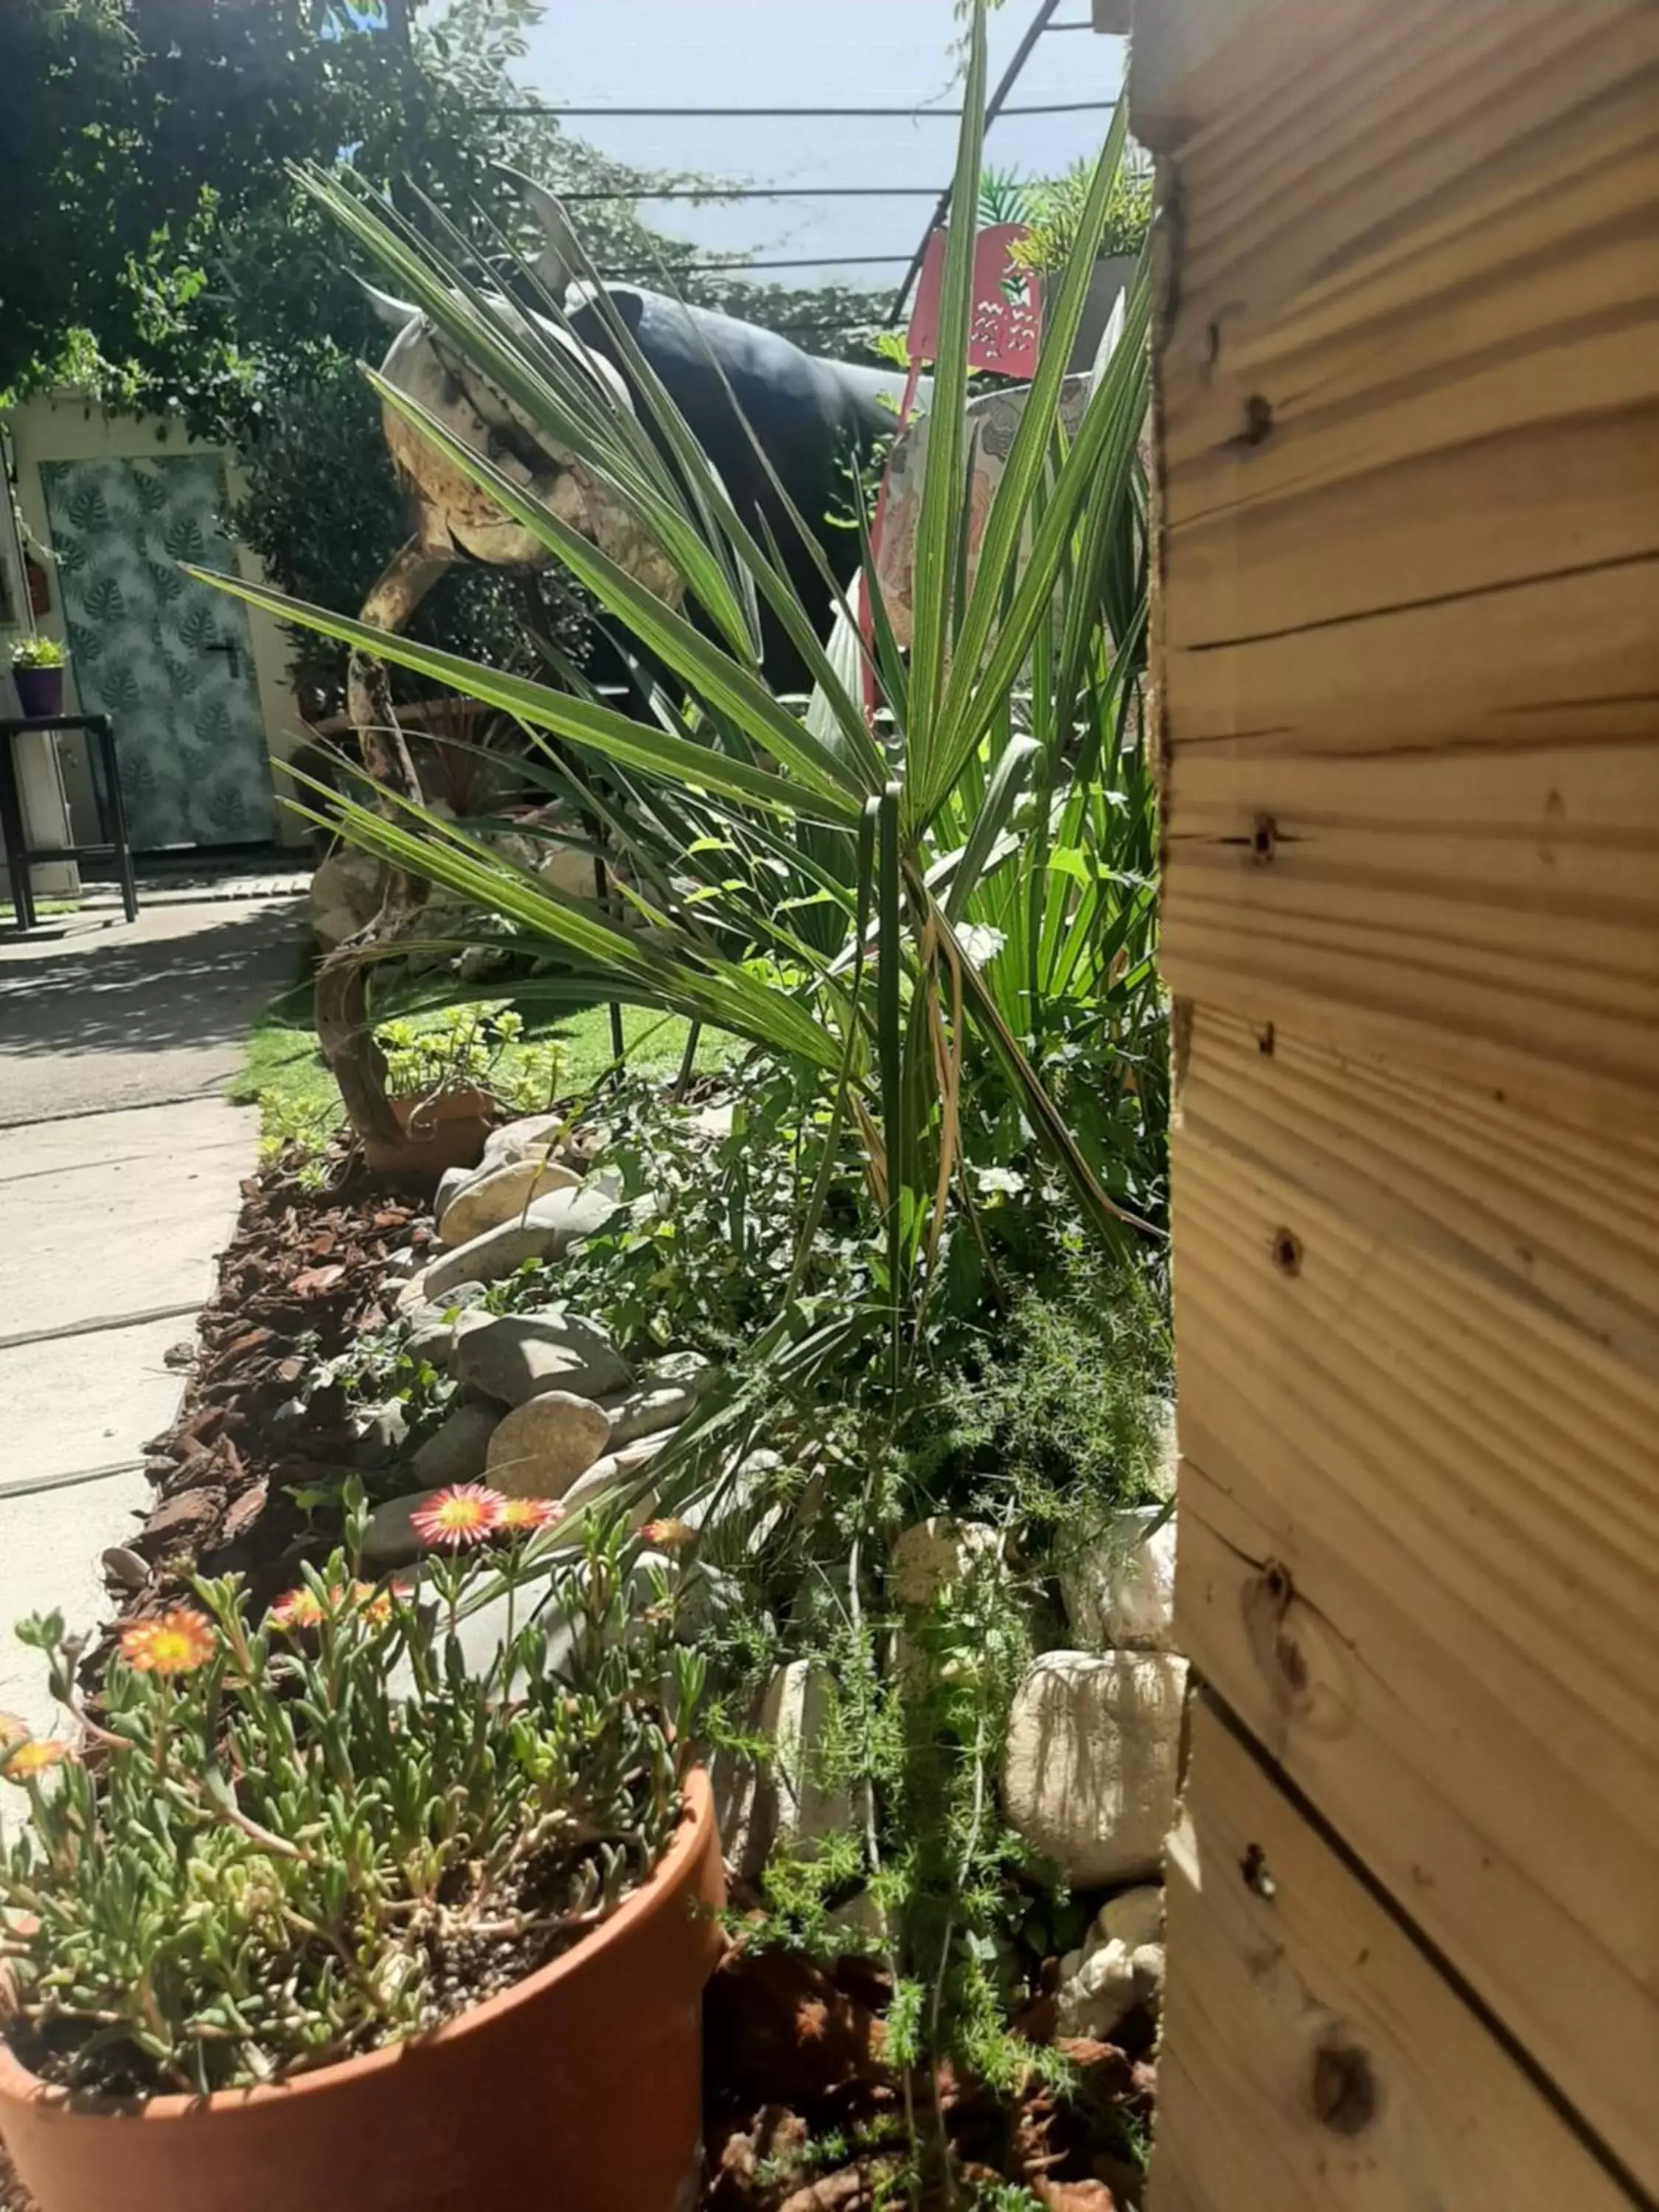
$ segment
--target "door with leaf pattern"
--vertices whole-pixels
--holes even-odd
[[[41,471],[77,690],[83,710],[108,714],[115,736],[130,836],[136,848],[264,842],[275,833],[271,780],[246,613],[241,605],[185,575],[181,561],[228,573],[234,563],[222,520],[228,503],[223,465],[216,454],[195,454],[42,463]]]

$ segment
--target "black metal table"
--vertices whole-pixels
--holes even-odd
[[[137,912],[137,886],[118,779],[113,731],[106,715],[58,715],[0,719],[0,836],[3,840],[19,929],[34,928],[37,916],[30,876],[32,866],[56,862],[113,860],[117,870],[127,921],[135,921]],[[83,730],[88,733],[94,765],[92,781],[104,842],[96,844],[36,848],[27,845],[15,741],[27,734]]]

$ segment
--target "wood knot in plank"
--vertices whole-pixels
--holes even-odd
[[[1271,403],[1262,394],[1252,393],[1244,402],[1244,424],[1243,428],[1229,443],[1235,448],[1253,449],[1261,447],[1271,434],[1274,426],[1274,416]]]
[[[1359,2135],[1376,2119],[1379,2103],[1376,2079],[1368,2053],[1347,2041],[1333,2039],[1316,2051],[1311,2083],[1311,2099],[1314,2113],[1321,2124],[1340,2135],[1351,2137]]]
[[[1331,1740],[1351,1729],[1350,1656],[1346,1646],[1316,1610],[1298,1596],[1288,1567],[1271,1559],[1246,1579],[1239,1598],[1249,1644],[1281,1719],[1313,1735]]]
[[[1251,1843],[1243,1856],[1240,1866],[1241,1875],[1247,1887],[1263,1900],[1271,1901],[1277,1894],[1277,1883],[1267,1863],[1261,1844]]]

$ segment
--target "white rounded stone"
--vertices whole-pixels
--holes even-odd
[[[915,1608],[928,1608],[941,1591],[960,1583],[976,1568],[987,1568],[1000,1551],[1000,1534],[993,1526],[978,1522],[958,1522],[944,1516],[933,1516],[904,1530],[894,1543],[890,1557],[890,1588],[900,1604]]]
[[[534,1396],[503,1416],[490,1437],[486,1461],[485,1480],[506,1495],[562,1499],[575,1482],[602,1455],[610,1433],[605,1413],[590,1400],[556,1389]]]
[[[422,1487],[440,1487],[479,1480],[486,1471],[489,1443],[501,1417],[495,1406],[471,1401],[456,1406],[436,1431],[414,1451],[410,1471]]]
[[[1122,1511],[1114,1516],[1101,1535],[1059,1563],[1058,1577],[1071,1630],[1081,1644],[1096,1650],[1119,1649],[1166,1650],[1171,1645],[1173,1629],[1176,1528],[1173,1514],[1154,1528],[1165,1510],[1162,1505]]]
[[[617,1211],[616,1201],[600,1191],[582,1188],[555,1191],[532,1202],[527,1212],[446,1251],[427,1265],[422,1279],[425,1299],[438,1299],[452,1285],[471,1280],[489,1283],[513,1273],[528,1261],[555,1259],[575,1242],[602,1229]]]
[[[1115,1653],[1099,1657],[1074,1650],[1046,1653],[1031,1667],[1013,1702],[1005,1754],[1002,1794],[1009,1822],[1035,1849],[1056,1863],[1073,1887],[1085,1889],[1148,1879],[1158,1872],[1165,1838],[1173,1822],[1187,1668],[1185,1661],[1164,1653]]]
[[[489,1316],[469,1314],[459,1320],[450,1358],[451,1370],[457,1378],[501,1403],[514,1407],[550,1389],[591,1399],[609,1398],[629,1384],[630,1375],[608,1331],[599,1322],[574,1313]]]
[[[542,1162],[532,1158],[511,1162],[472,1177],[451,1197],[439,1216],[438,1231],[441,1243],[448,1249],[465,1243],[485,1232],[520,1218],[533,1200],[556,1191],[578,1188],[581,1178],[571,1169],[557,1162]]]

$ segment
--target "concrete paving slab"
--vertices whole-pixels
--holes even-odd
[[[141,1470],[124,1475],[0,1502],[0,1709],[19,1715],[35,1733],[50,1734],[64,1723],[46,1690],[45,1668],[40,1655],[19,1644],[11,1632],[15,1622],[34,1613],[60,1608],[72,1633],[90,1634],[111,1613],[98,1560],[107,1546],[130,1541],[151,1503],[151,1487]]]
[[[0,1341],[172,1308],[193,1314],[214,1287],[213,1259],[234,1225],[240,1182],[257,1160],[258,1112],[211,1097],[173,1107],[149,1107],[9,1130],[0,1148]],[[188,1317],[173,1334],[191,1334]]]
[[[16,1502],[3,1495],[9,1485],[132,1462],[140,1456],[144,1442],[172,1422],[181,1395],[182,1371],[167,1367],[162,1356],[169,1347],[194,1335],[191,1320],[174,1317],[115,1329],[61,1337],[0,1352],[0,1553],[6,1547]]]
[[[0,934],[0,1127],[88,1112],[200,1096],[222,1087],[240,1070],[246,1031],[263,1008],[297,976],[301,905],[298,901],[197,901],[143,909],[134,925],[101,915],[67,916],[60,930],[24,937]]]
[[[10,1635],[15,1619],[59,1607],[76,1632],[89,1632],[110,1611],[99,1563],[105,1547],[130,1540],[153,1499],[139,1462],[144,1443],[174,1419],[185,1376],[164,1360],[169,1347],[193,1337],[196,1311],[212,1290],[215,1259],[234,1229],[241,1180],[257,1164],[258,1111],[228,1107],[213,1094],[240,1065],[246,1028],[297,970],[298,908],[292,902],[212,899],[157,906],[132,926],[100,913],[68,916],[62,930],[24,939],[0,936],[0,1705],[40,1729],[56,1725],[39,1660]]]

